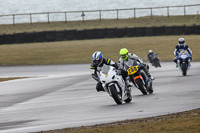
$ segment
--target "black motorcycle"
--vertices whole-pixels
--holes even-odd
[[[161,67],[160,61],[158,55],[154,53],[155,54],[150,55],[150,60],[149,60],[151,64],[152,62],[152,66],[155,66],[157,69],[157,67]]]
[[[129,76],[131,81],[135,86],[137,88],[141,91],[143,95],[146,95],[148,91],[149,94],[153,93],[153,88],[152,83],[153,83],[152,79],[148,77],[148,76],[144,70],[144,64],[137,64],[137,61],[133,60],[129,60],[129,61],[125,63],[125,68],[128,73]]]

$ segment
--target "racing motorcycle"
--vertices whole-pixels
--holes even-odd
[[[153,93],[153,88],[152,83],[153,83],[152,79],[148,77],[148,76],[144,70],[144,64],[137,64],[137,61],[135,60],[130,60],[125,63],[125,68],[128,73],[129,76],[131,81],[135,86],[137,88],[141,91],[143,95],[145,95],[149,93],[149,94]]]
[[[99,78],[99,79],[102,84],[103,89],[112,97],[117,104],[122,104],[123,102],[128,103],[132,101],[131,90],[125,84],[125,82],[122,77],[114,67],[106,65],[104,65],[101,70],[99,74],[98,72]]]
[[[177,64],[179,68],[182,73],[183,76],[186,76],[188,71],[190,67],[190,64],[191,58],[188,52],[187,51],[183,51],[179,53],[177,60]]]
[[[150,64],[151,62],[153,67],[154,65],[157,69],[157,67],[161,67],[160,61],[158,55],[154,53],[154,54],[151,55]]]

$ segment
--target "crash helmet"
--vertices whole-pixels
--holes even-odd
[[[178,41],[180,45],[183,45],[185,43],[185,39],[183,38],[179,38]]]
[[[151,50],[149,50],[149,53],[153,53],[153,51]]]
[[[123,60],[127,60],[128,58],[128,50],[126,48],[122,48],[119,53],[120,53],[120,56]]]
[[[103,56],[101,52],[99,51],[97,51],[93,53],[92,58],[94,64],[97,65],[101,64],[103,60]]]

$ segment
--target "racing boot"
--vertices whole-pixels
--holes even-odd
[[[152,80],[156,79],[155,78],[154,76],[153,78],[149,72],[147,72],[148,77]]]
[[[125,83],[128,88],[133,86],[130,84],[129,78],[128,76],[125,80]]]
[[[178,65],[176,62],[176,67],[177,69]]]

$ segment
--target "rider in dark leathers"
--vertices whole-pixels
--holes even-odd
[[[174,52],[175,57],[174,60],[175,64],[176,62],[176,67],[178,67],[177,64],[177,58],[180,52],[184,51],[188,51],[188,52],[190,56],[191,61],[192,59],[192,52],[189,47],[185,42],[185,39],[183,38],[179,38],[178,42],[179,42],[176,46]]]

